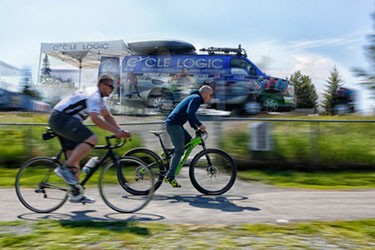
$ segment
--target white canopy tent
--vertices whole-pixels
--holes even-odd
[[[81,82],[81,68],[96,68],[99,66],[100,60],[102,56],[113,57],[119,57],[121,62],[124,55],[129,54],[129,49],[127,44],[122,40],[115,40],[113,41],[105,41],[83,42],[55,43],[42,43],[41,46],[38,74],[38,80],[40,74],[41,68],[42,54],[47,55],[59,60],[67,63],[79,69],[79,89]]]

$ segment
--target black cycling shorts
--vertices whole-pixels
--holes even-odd
[[[66,113],[54,110],[51,114],[49,120],[49,125],[52,130],[59,136],[62,147],[67,150],[72,150],[79,144],[85,141],[94,134],[91,130],[86,127],[80,120],[67,114]]]

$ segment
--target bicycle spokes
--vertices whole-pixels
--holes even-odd
[[[195,156],[191,163],[189,171],[189,175],[193,185],[197,190],[204,194],[212,195],[216,195],[224,193],[230,189],[234,183],[236,176],[236,169],[235,165],[233,161],[229,155],[223,151],[218,149],[208,149],[202,151]]]
[[[142,208],[152,199],[154,182],[153,176],[151,172],[145,164],[145,163],[134,157],[123,157],[115,163],[108,163],[103,170],[100,176],[99,186],[100,194],[107,205],[118,212],[128,213],[137,211]]]
[[[42,213],[52,212],[62,206],[62,205],[66,200],[67,196],[66,191],[66,184],[62,179],[53,173],[54,168],[58,165],[50,158],[40,157],[29,160],[21,167],[16,178],[16,192],[19,199],[25,207],[35,212]]]

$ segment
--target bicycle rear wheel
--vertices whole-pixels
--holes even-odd
[[[22,165],[19,170],[16,177],[15,186],[17,196],[20,201],[25,207],[34,212],[41,213],[48,213],[56,210],[62,206],[67,199],[67,184],[59,177],[54,173],[54,169],[57,167],[57,163],[50,158],[44,157],[37,157],[32,159],[31,159]]]
[[[221,150],[217,149],[207,149],[198,153],[193,159],[190,165],[189,176],[194,187],[200,192],[207,195],[218,195],[222,194],[226,192],[232,187],[234,183],[236,178],[237,172],[236,166],[232,158],[225,152]]]
[[[162,160],[160,156],[151,150],[150,150],[146,148],[134,148],[125,153],[123,156],[130,156],[135,157],[144,161],[152,172],[156,180],[154,187],[154,191],[155,191],[160,187],[163,182],[166,171]],[[143,190],[129,189],[129,192],[131,192],[134,194],[145,194],[149,191]],[[136,171],[136,169],[134,169],[134,174]]]
[[[122,157],[116,163],[111,162],[104,167],[99,178],[99,192],[103,200],[109,207],[118,212],[125,213],[130,213],[138,211],[147,205],[152,200],[154,189],[154,178],[152,173],[143,161],[133,157]],[[134,194],[133,190],[139,190],[144,192],[144,194]]]

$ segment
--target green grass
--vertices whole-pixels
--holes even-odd
[[[17,249],[127,249],[264,249],[286,249],[325,249],[329,246],[338,249],[373,249],[375,245],[375,218],[366,220],[321,222],[303,222],[283,224],[254,224],[232,225],[172,225],[157,223],[149,223],[114,221],[101,222],[83,221],[46,221],[28,222],[20,221],[0,223],[0,248],[4,250]]]
[[[1,171],[0,178],[0,187],[13,187],[15,182],[16,176],[18,169],[14,169],[0,168],[0,173]]]
[[[239,171],[238,175],[241,179],[249,181],[257,181],[281,187],[300,188],[323,189],[368,189],[375,188],[375,171],[363,171],[359,172],[355,171],[331,171],[311,172],[289,171],[254,170],[246,170],[244,171]]]
[[[254,182],[260,182],[281,187],[301,188],[322,189],[364,189],[375,188],[375,172],[365,172],[367,171],[360,172],[348,171],[340,172],[342,171],[320,172],[281,171],[259,170],[245,170],[243,171],[238,171],[238,177],[245,181]],[[6,188],[13,187],[15,179],[18,169],[1,168],[0,183],[0,188]],[[100,170],[93,175],[88,183],[88,186],[93,186],[97,185],[97,181]],[[113,182],[117,181],[114,177]]]
[[[37,113],[19,112],[0,112],[0,114],[1,122],[14,123],[47,123],[48,121],[49,113]]]

